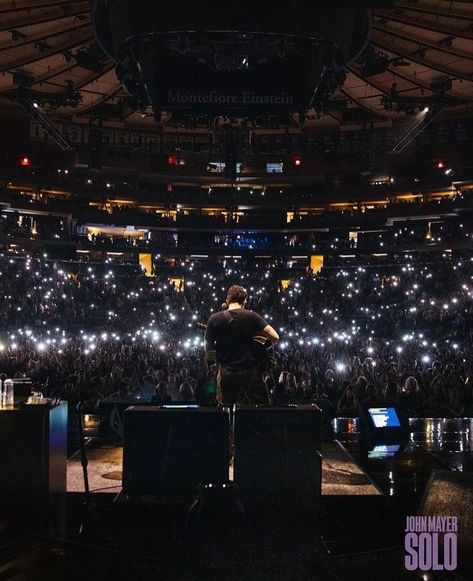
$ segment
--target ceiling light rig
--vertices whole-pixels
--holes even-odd
[[[412,116],[418,112],[427,112],[434,109],[443,108],[455,105],[458,103],[456,99],[446,94],[452,87],[452,83],[451,79],[442,78],[432,81],[431,86],[432,95],[428,96],[412,97],[406,97],[400,94],[397,90],[397,84],[393,83],[389,94],[381,97],[381,103],[386,111],[402,112]]]
[[[75,60],[78,66],[85,69],[98,74],[99,75],[103,74],[105,68],[109,62],[109,60],[103,53],[97,44],[93,43],[92,45],[80,47],[75,53],[70,48],[61,51],[65,61],[69,63]]]
[[[15,101],[21,99],[25,99],[33,105],[34,109],[53,110],[61,108],[77,108],[82,102],[83,97],[81,93],[74,89],[72,80],[66,80],[66,85],[63,93],[49,93],[36,91],[31,88],[34,84],[34,77],[21,71],[14,71],[12,75],[13,84],[16,86],[16,90],[11,93],[10,97]]]
[[[391,57],[384,53],[379,51],[375,51],[372,46],[368,46],[366,50],[360,56],[357,61],[360,66],[360,75],[365,78],[378,75],[387,72],[390,66],[396,67],[410,67],[411,63],[399,56]]]
[[[12,96],[13,101],[17,99],[19,94],[28,96],[28,98],[32,100],[36,109],[40,108],[45,111],[54,110],[61,108],[77,108],[81,104],[83,99],[82,94],[78,91],[74,91],[72,87],[68,87],[65,93],[46,93],[34,91],[30,91],[26,92],[23,90],[19,92],[15,92]]]
[[[31,119],[37,122],[42,129],[52,138],[63,151],[74,151],[74,147],[64,135],[57,128],[48,117],[41,109],[38,102],[32,97],[26,89],[18,90],[16,97],[16,100],[25,111]]]
[[[389,153],[393,155],[398,155],[404,151],[408,145],[434,121],[437,116],[441,113],[444,107],[441,103],[436,103],[429,106],[427,106],[419,113],[414,122],[408,129],[402,137],[396,144]]]

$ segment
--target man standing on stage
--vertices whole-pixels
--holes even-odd
[[[206,355],[207,361],[217,361],[217,398],[220,405],[231,406],[236,403],[270,405],[270,399],[263,377],[263,365],[262,358],[259,353],[265,354],[263,343],[274,345],[279,339],[279,335],[261,316],[250,310],[244,309],[247,302],[247,292],[242,286],[234,285],[228,289],[226,301],[226,310],[212,315],[209,319],[206,332]]]

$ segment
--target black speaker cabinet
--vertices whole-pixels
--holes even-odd
[[[152,406],[132,406],[124,412],[124,446],[123,487],[125,494],[134,499],[152,496],[158,500],[179,501],[189,501],[197,491],[197,485],[201,482],[226,482],[228,478],[229,450],[229,418],[227,413],[217,408],[168,409]]]
[[[0,409],[0,531],[26,530],[54,535],[64,534],[65,530],[66,462],[67,442],[67,403],[63,402],[59,405],[52,408],[46,405],[34,405]]]
[[[322,418],[321,410],[316,406],[301,406],[262,408],[247,406],[241,406],[236,409],[234,419],[234,442],[235,446],[234,477],[243,497],[253,497],[272,502],[278,500],[288,503],[301,505],[314,506],[318,504],[321,496],[321,454]]]

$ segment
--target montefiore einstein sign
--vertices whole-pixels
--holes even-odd
[[[198,105],[205,106],[263,106],[268,105],[286,107],[294,105],[295,103],[294,97],[283,92],[275,94],[261,94],[251,91],[244,91],[240,93],[232,94],[224,94],[213,90],[205,93],[189,93],[179,90],[169,90],[167,93],[167,102],[169,105],[180,106]]]

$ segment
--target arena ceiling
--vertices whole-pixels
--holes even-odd
[[[315,111],[310,115],[307,124],[312,128],[348,127],[368,122],[376,126],[387,126],[405,119],[409,116],[407,103],[427,101],[440,94],[446,101],[442,114],[450,116],[473,113],[473,2],[453,2],[442,0],[396,0],[394,8],[375,11],[370,44],[362,59],[348,68],[346,81],[335,97],[333,110],[319,119]],[[36,95],[42,109],[53,116],[80,119],[101,118],[136,126],[155,125],[154,115],[135,111],[128,105],[127,96],[117,80],[113,63],[102,55],[96,44],[87,0],[0,0],[0,98],[5,105],[15,103],[18,84],[26,84],[31,94]]]

